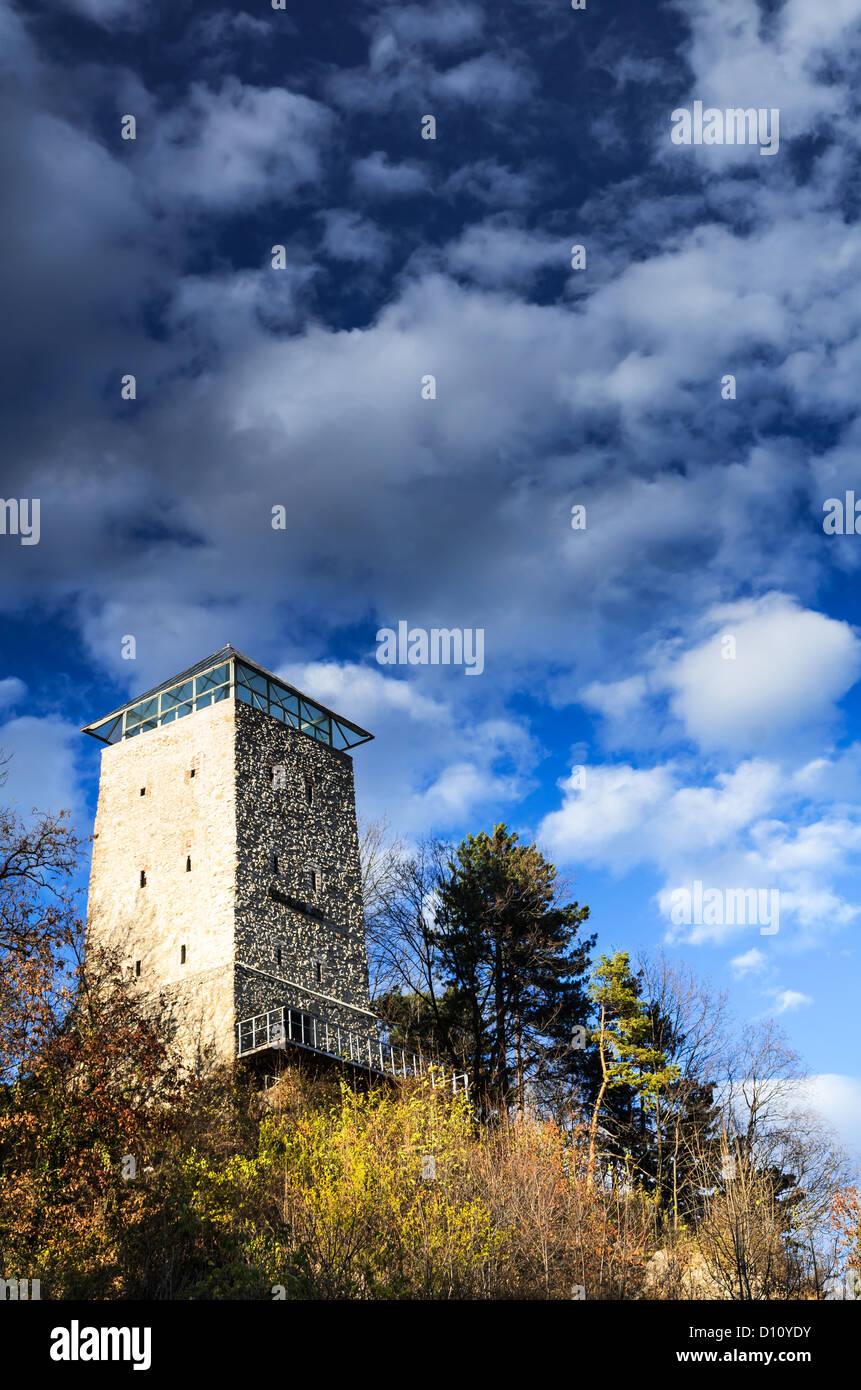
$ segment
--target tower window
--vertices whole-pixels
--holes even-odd
[[[279,859],[277,854],[272,854],[271,859],[271,869],[274,874],[278,874],[279,870]]]
[[[140,977],[141,973],[141,961],[136,959],[135,966],[135,976],[136,978]]]
[[[146,794],[146,787],[141,787],[140,790],[140,796],[145,796]]]
[[[323,983],[324,976],[323,973],[323,963],[319,960],[314,961],[316,983],[319,985]]]
[[[192,767],[189,772],[189,777],[193,779],[196,775],[196,768]]]
[[[184,943],[181,947],[181,958],[180,962],[183,966],[186,962],[186,946]]]
[[[315,790],[313,781],[309,778],[306,777],[304,782],[306,803],[311,807],[314,803],[314,794]]]
[[[316,869],[307,869],[305,876],[305,881],[307,890],[312,893],[316,894],[318,886],[318,877]]]
[[[191,872],[191,866],[192,868],[191,859],[189,855],[186,860],[186,872]]]
[[[145,887],[147,882],[146,876],[146,872],[143,868],[140,871],[140,888]]]
[[[282,947],[278,946],[276,949],[276,962],[279,967],[283,966],[282,965]]]

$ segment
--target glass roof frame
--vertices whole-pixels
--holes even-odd
[[[226,647],[209,658],[114,711],[109,715],[86,726],[82,731],[104,743],[112,744],[176,721],[197,710],[231,697],[262,710],[272,718],[338,751],[345,751],[371,740],[373,735],[318,703],[230,647]]]

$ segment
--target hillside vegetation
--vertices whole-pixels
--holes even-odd
[[[577,936],[589,910],[564,900],[553,865],[502,827],[445,852],[435,846],[384,864],[369,912],[377,1002],[392,1036],[467,1072],[472,1083],[468,1100],[412,1080],[366,1090],[350,1070],[309,1071],[289,1062],[276,1085],[244,1069],[194,1076],[174,1053],[164,1010],[143,1007],[122,960],[82,952],[82,928],[68,885],[78,849],[65,819],[42,818],[28,828],[10,811],[0,817],[0,1276],[40,1280],[43,1299],[527,1299],[822,1298],[833,1294],[835,1278],[859,1267],[859,1204],[843,1159],[819,1120],[799,1107],[799,1062],[771,1023],[741,1029],[705,985],[659,956],[632,963],[627,951],[590,957],[594,940]]]

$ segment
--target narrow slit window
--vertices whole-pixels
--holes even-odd
[[[141,787],[140,790],[140,796],[145,796],[146,794],[146,787]]]
[[[181,948],[181,960],[180,962],[183,966],[186,962],[186,945],[182,943]]]
[[[186,872],[191,872],[192,864],[191,857],[187,855],[186,864]]]
[[[196,775],[196,768],[192,767],[190,770],[189,774],[190,778],[194,778]]]
[[[282,965],[282,949],[280,945],[276,949],[276,962],[279,967],[283,966]]]
[[[135,976],[136,978],[140,977],[141,973],[141,961],[136,959],[135,966]]]
[[[307,890],[311,893],[316,894],[318,885],[317,882],[318,876],[316,870],[310,868],[306,873],[306,884]]]
[[[271,859],[271,867],[273,874],[278,874],[279,870],[279,859],[277,854],[272,854]]]
[[[314,803],[314,794],[315,790],[313,781],[309,778],[305,778],[305,796],[308,806],[312,806]]]
[[[147,882],[146,873],[145,869],[140,869],[140,888],[145,887]]]
[[[316,983],[320,986],[323,982],[323,965],[321,961],[317,960],[315,964]]]

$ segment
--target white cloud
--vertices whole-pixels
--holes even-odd
[[[283,664],[275,673],[335,711],[365,727],[364,721],[373,721],[388,712],[396,712],[418,722],[426,724],[445,724],[450,718],[450,711],[444,703],[421,693],[414,682],[384,676],[381,669],[331,661]]]
[[[273,22],[278,25],[277,34],[296,32],[285,10],[274,14],[270,13],[263,19],[257,18],[242,10],[231,12],[224,10],[216,10],[210,13],[202,14],[197,22],[191,26],[187,34],[186,43],[194,46],[198,53],[207,48],[234,50],[237,38],[245,38],[250,40],[269,39],[273,38]]]
[[[410,48],[419,44],[439,48],[457,47],[480,36],[484,25],[484,16],[480,8],[472,3],[454,3],[406,5],[386,11],[382,22],[385,32],[393,34]]]
[[[380,196],[410,196],[426,189],[429,182],[428,171],[415,161],[404,161],[400,163],[392,163],[384,152],[377,151],[356,161],[353,166],[353,178],[358,189],[363,193]]]
[[[543,269],[554,268],[561,272],[567,269],[569,243],[561,238],[527,231],[506,224],[506,219],[497,217],[486,222],[468,227],[459,239],[449,244],[445,256],[447,268],[456,275],[467,275],[478,284],[491,286],[502,285],[526,285]]]
[[[20,16],[7,0],[0,0],[0,65],[11,79],[33,78],[40,66],[35,47]]]
[[[752,758],[706,782],[686,782],[681,762],[639,769],[627,764],[586,765],[585,776],[576,770],[564,785],[562,807],[544,817],[539,833],[560,859],[625,873],[638,866],[649,867],[664,880],[655,900],[668,922],[668,940],[684,939],[691,944],[720,943],[759,926],[729,921],[672,923],[674,893],[699,881],[705,890],[779,893],[779,932],[795,927],[797,944],[809,946],[826,934],[840,931],[858,916],[861,907],[843,897],[835,884],[854,871],[861,839],[861,818],[827,816],[799,823],[790,780],[777,763]]]
[[[837,1131],[842,1141],[852,1153],[861,1158],[861,1079],[847,1075],[823,1073],[809,1078],[799,1085],[800,1099],[816,1109]]]
[[[348,107],[360,109],[382,109],[396,103],[415,111],[416,92],[425,93],[421,113],[434,113],[433,100],[450,104],[457,101],[486,107],[486,114],[493,120],[495,106],[509,106],[527,97],[533,84],[522,60],[516,53],[486,50],[477,56],[441,69],[431,55],[433,49],[448,50],[471,45],[484,27],[485,15],[473,5],[436,5],[410,6],[400,10],[388,9],[372,20],[367,62],[352,69],[341,69],[330,76],[327,87],[334,100]]]
[[[853,801],[861,784],[861,743],[856,742],[828,756],[816,757],[805,763],[794,772],[792,778],[793,787],[815,802],[839,803],[843,801]]]
[[[281,199],[321,177],[321,153],[333,123],[329,109],[306,97],[281,88],[256,88],[229,76],[217,92],[198,82],[192,84],[187,101],[161,117],[150,112],[155,128],[142,157],[144,178],[151,192],[175,205],[190,203],[222,211],[256,206],[274,193]]]
[[[785,989],[781,991],[775,991],[776,1014],[779,1015],[813,1003],[813,998],[801,992],[789,989]]]
[[[761,973],[765,967],[767,959],[763,952],[755,948],[751,949],[733,958],[730,962],[730,967],[738,977]]]
[[[784,595],[770,594],[758,600],[747,600],[714,608],[706,620],[715,633],[671,664],[662,679],[672,692],[671,708],[701,747],[748,751],[769,743],[800,726],[807,727],[832,717],[835,703],[852,687],[861,672],[861,644],[849,624],[802,608]],[[722,658],[722,639],[727,635],[735,639],[735,659]]]
[[[532,740],[522,724],[504,717],[492,718],[437,694],[425,694],[419,689],[420,675],[408,680],[386,676],[378,669],[346,662],[282,663],[277,672],[292,685],[374,734],[376,743],[353,754],[360,812],[370,818],[386,815],[393,827],[402,835],[424,834],[433,826],[447,833],[478,817],[496,815],[507,802],[514,808],[529,786],[528,778],[538,756]]]
[[[491,807],[496,803],[515,802],[521,787],[519,778],[489,775],[487,764],[473,761],[449,764],[428,788],[414,797],[416,824],[461,824],[479,808]]]
[[[597,863],[625,870],[650,857],[654,847],[641,832],[665,806],[672,795],[674,776],[672,768],[637,769],[629,765],[586,767],[583,789],[576,771],[563,786],[564,796],[562,808],[545,816],[540,826],[540,838],[548,843],[555,852],[576,862]]]
[[[537,186],[542,176],[541,171],[531,164],[527,171],[515,170],[502,164],[496,159],[475,160],[463,166],[448,178],[442,188],[443,193],[456,194],[467,193],[478,201],[492,205],[495,209],[527,206],[534,199]]]
[[[792,454],[773,444],[722,470],[692,459],[685,472],[662,473],[664,407],[633,408],[621,425],[620,455],[641,458],[651,477],[635,477],[581,432],[597,423],[591,402],[579,400],[579,378],[598,362],[596,401],[605,408],[602,384],[616,356],[631,307],[604,299],[610,287],[598,289],[583,312],[464,289],[438,273],[403,279],[400,291],[365,328],[338,332],[313,319],[295,333],[291,316],[310,272],[291,247],[289,272],[186,277],[175,300],[191,325],[186,340],[173,338],[166,371],[191,357],[196,369],[159,392],[133,440],[118,429],[103,451],[121,451],[125,468],[137,441],[142,466],[154,474],[154,495],[174,495],[188,455],[183,442],[194,434],[196,487],[183,492],[182,506],[212,546],[242,551],[248,583],[260,597],[278,593],[274,569],[258,563],[259,533],[238,487],[225,485],[241,448],[244,491],[280,499],[285,456],[292,460],[296,512],[321,522],[295,529],[285,561],[295,586],[325,558],[326,585],[316,626],[387,607],[403,573],[427,576],[418,601],[440,610],[470,599],[510,685],[545,674],[548,650],[561,672],[575,668],[580,686],[605,675],[608,621],[615,649],[624,650],[627,635],[678,614],[678,558],[700,552],[703,533],[710,536],[709,557],[687,573],[685,602],[701,609],[754,574],[764,583],[816,571],[801,564],[809,541],[796,531],[781,532],[781,509],[801,473]],[[94,594],[115,593],[129,578],[116,572],[98,533],[104,508],[78,508],[65,442],[51,482],[73,509],[67,544],[87,555]],[[232,575],[187,564],[170,582],[207,611],[232,584]],[[691,369],[677,355],[681,327],[665,342],[649,344],[670,383]],[[217,376],[198,373],[197,361],[208,331],[223,353]],[[437,365],[444,411],[419,400],[418,382]],[[589,502],[589,531],[576,536],[565,523],[572,496]],[[573,596],[593,617],[573,636],[570,619]],[[266,320],[266,286],[282,274],[283,290],[274,289],[270,332]],[[440,533],[445,533],[447,564],[437,564]],[[81,452],[81,466],[92,476],[92,450]],[[660,328],[661,298],[656,295],[653,324]],[[424,525],[412,524],[419,494]],[[43,550],[46,567],[66,558]],[[765,507],[772,525],[756,522]]]
[[[444,99],[457,99],[474,103],[486,103],[492,112],[494,103],[509,104],[524,100],[529,96],[532,86],[531,80],[521,68],[493,54],[482,54],[438,75],[434,83],[434,94]]]
[[[391,238],[377,223],[363,217],[353,209],[332,209],[325,213],[324,246],[329,255],[342,260],[360,262],[382,262],[387,255]]]
[[[666,867],[690,860],[703,852],[715,857],[774,805],[780,785],[779,769],[763,760],[751,760],[715,777],[715,785],[685,785],[676,764],[637,769],[627,764],[589,766],[585,769],[584,790],[577,789],[580,779],[576,772],[564,787],[564,807],[547,815],[542,824],[542,833],[557,850],[577,859],[606,864],[622,870],[649,859]]]
[[[174,284],[172,299],[164,315],[175,332],[177,342],[185,343],[186,349],[208,354],[216,350],[236,351],[240,344],[254,339],[263,328],[276,331],[297,327],[304,305],[304,291],[319,271],[297,249],[291,248],[286,268],[274,271],[267,253],[265,268],[178,278]]]
[[[666,726],[670,715],[677,719],[679,728],[703,750],[741,754],[781,747],[786,753],[795,735],[808,745],[835,721],[838,703],[861,675],[861,643],[850,624],[802,607],[792,596],[772,591],[759,598],[712,606],[698,622],[691,624],[685,645],[679,638],[656,645],[643,661],[645,669],[612,682],[594,682],[582,689],[581,702],[600,713],[607,722],[605,737],[610,744],[632,745],[651,726]],[[823,763],[811,764],[805,776],[811,783],[824,773]]]
[[[0,708],[17,705],[23,699],[27,691],[27,685],[17,677],[8,677],[0,680]]]
[[[20,813],[27,818],[33,808],[47,812],[58,812],[64,809],[74,810],[80,804],[74,761],[80,751],[81,735],[77,728],[55,717],[20,716],[9,720],[0,726],[0,750],[12,756],[5,768],[7,779],[3,789],[4,799],[16,804]]]
[[[581,700],[587,707],[594,709],[605,718],[616,723],[626,723],[634,713],[641,709],[648,690],[647,680],[641,673],[621,680],[609,683],[593,682],[582,691]]]
[[[857,56],[859,41],[857,25],[861,16],[860,0],[836,0],[826,6],[810,5],[807,0],[788,0],[766,26],[757,0],[683,0],[675,0],[692,32],[685,58],[694,75],[690,92],[713,106],[778,107],[781,112],[781,136],[816,134],[826,120],[837,119],[845,129],[851,125],[844,82],[834,80],[833,74]],[[746,150],[715,146],[723,164],[744,157]]]
[[[139,18],[143,7],[135,0],[61,0],[64,5],[81,16],[107,28],[133,23]]]

